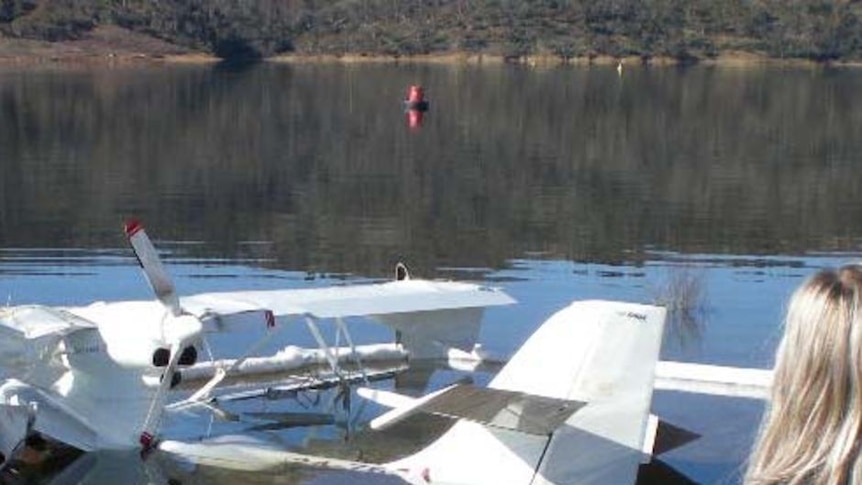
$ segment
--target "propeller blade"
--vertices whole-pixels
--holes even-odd
[[[174,286],[170,277],[162,264],[158,254],[140,222],[133,219],[126,222],[125,227],[125,232],[148,282],[159,300],[175,316],[180,316],[182,312]]]
[[[171,386],[176,368],[184,345],[182,340],[173,343],[170,348],[171,358],[168,364],[165,368],[160,384],[151,402],[149,410],[142,428],[140,439],[141,444],[145,451],[148,451],[154,444],[155,435],[161,419],[166,395]]]

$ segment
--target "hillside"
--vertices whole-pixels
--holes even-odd
[[[24,59],[28,56],[93,56],[114,54],[158,57],[178,54],[203,53],[226,59],[256,59],[282,54],[305,56],[412,56],[426,54],[482,54],[516,62],[535,55],[565,60],[603,56],[695,62],[730,53],[782,59],[799,59],[823,62],[862,61],[862,2],[855,0],[377,0],[0,0],[0,57]]]

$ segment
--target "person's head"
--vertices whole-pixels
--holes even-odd
[[[862,482],[862,467],[858,462],[858,443],[862,434],[862,284],[862,265],[847,265],[838,269],[822,270],[805,281],[794,293],[788,306],[783,337],[777,351],[771,397],[750,461],[745,480],[747,484],[831,484],[842,485]]]

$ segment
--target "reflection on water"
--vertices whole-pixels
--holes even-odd
[[[640,261],[645,249],[732,254],[767,254],[856,249],[862,232],[862,207],[859,203],[862,112],[854,107],[862,94],[862,73],[853,70],[633,69],[620,79],[612,69],[418,66],[264,65],[236,71],[197,67],[24,72],[0,71],[0,185],[0,246],[112,247],[119,245],[118,225],[131,214],[142,217],[162,238],[215,243],[216,254],[271,259],[273,267],[383,275],[399,258],[426,272],[441,266],[502,267],[506,260],[535,250],[578,261]],[[420,81],[434,104],[418,133],[405,126],[402,100],[405,87]]]
[[[683,347],[698,343],[708,321],[708,300],[705,271],[689,263],[676,266],[669,266],[665,277],[654,290],[653,302],[667,308],[667,317],[665,331],[676,338],[678,344]]]

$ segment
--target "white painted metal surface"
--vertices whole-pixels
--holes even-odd
[[[376,284],[340,286],[327,288],[209,293],[180,298],[183,308],[197,315],[203,316],[212,313],[220,315],[259,309],[271,310],[277,316],[296,316],[309,314],[317,318],[330,318],[408,313],[512,304],[514,300],[502,291],[470,283],[418,280],[412,279]]]
[[[573,344],[558,343],[556,350],[582,356],[583,361],[576,367],[568,398],[587,401],[588,405],[576,414],[554,434],[533,484],[585,484],[634,483],[641,458],[652,393],[655,365],[658,359],[665,316],[664,308],[639,305],[602,302],[586,302],[580,307],[583,330]]]
[[[642,457],[655,365],[660,347],[665,311],[658,307],[601,301],[575,302],[554,315],[537,330],[491,383],[489,387],[561,399],[586,401],[587,405],[572,415],[562,426],[549,436],[543,437],[512,431],[491,428],[460,420],[443,437],[415,455],[391,464],[395,467],[422,471],[431,477],[430,483],[494,484],[620,484],[633,483]]]
[[[160,442],[158,448],[160,452],[176,460],[181,460],[191,467],[202,466],[244,471],[266,471],[271,472],[300,466],[349,471],[364,474],[373,484],[373,476],[394,476],[402,479],[403,483],[416,484],[428,484],[419,476],[411,476],[406,472],[383,466],[338,459],[312,456],[290,452],[276,447],[269,443],[258,441],[246,436],[224,436],[192,443],[169,440]]]

